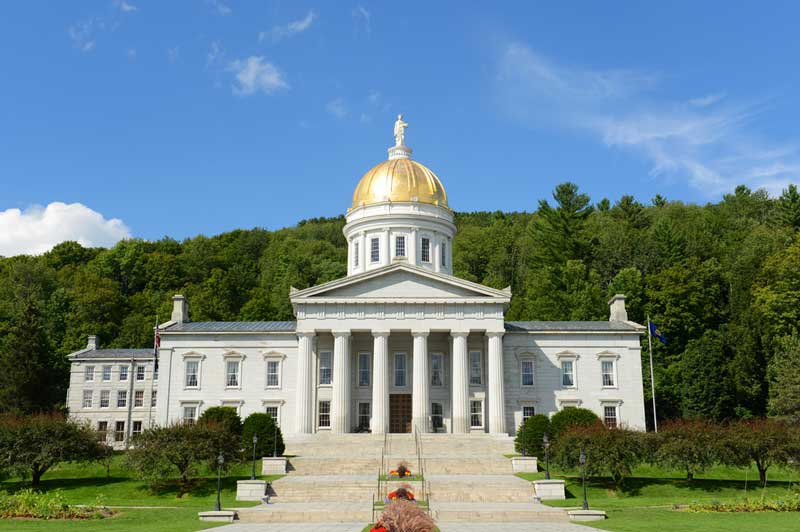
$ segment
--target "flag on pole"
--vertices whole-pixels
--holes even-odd
[[[667,345],[667,338],[654,322],[649,322],[649,329],[650,335],[658,339],[662,344]]]
[[[158,369],[158,356],[159,352],[158,351],[160,347],[160,337],[158,316],[156,316],[156,320],[154,332],[154,343],[153,347],[154,365],[155,371],[159,370]]]

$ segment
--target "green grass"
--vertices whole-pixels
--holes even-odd
[[[799,528],[800,516],[792,512],[728,513],[694,513],[665,509],[626,508],[607,511],[609,520],[586,523],[587,526],[615,532],[645,532],[649,531],[668,532],[732,532],[747,531],[770,532],[796,532]]]
[[[382,481],[388,481],[392,482],[399,481],[401,482],[406,481],[422,481],[424,477],[421,475],[415,475],[410,477],[406,477],[402,478],[385,474],[383,474],[378,477]]]
[[[189,493],[179,497],[178,483],[172,482],[153,493],[144,482],[134,478],[132,472],[124,466],[124,456],[118,455],[113,458],[109,479],[102,464],[61,464],[44,475],[40,487],[42,491],[60,490],[68,504],[98,504],[132,507],[139,506],[163,508],[149,509],[121,508],[113,518],[94,521],[64,521],[0,520],[0,530],[29,531],[53,531],[76,527],[89,531],[94,530],[113,531],[144,530],[148,532],[198,530],[216,525],[199,523],[197,512],[205,510],[213,510],[216,499],[216,472],[203,471]],[[251,464],[235,464],[222,477],[221,502],[222,507],[243,507],[258,504],[254,502],[239,502],[235,500],[237,480],[250,478]],[[30,486],[28,482],[21,479],[10,479],[0,483],[0,489],[10,492]],[[261,476],[257,478],[269,481],[277,479],[281,476]],[[260,462],[255,465],[260,472]]]

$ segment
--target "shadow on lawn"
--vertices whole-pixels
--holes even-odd
[[[696,479],[689,481],[685,479],[649,477],[633,477],[625,479],[624,483],[617,491],[609,478],[593,478],[587,478],[587,488],[615,491],[630,497],[641,496],[643,489],[652,486],[668,486],[675,489],[680,493],[685,490],[686,494],[709,493],[719,493],[725,490],[734,490],[743,491],[746,486],[748,490],[762,490],[761,486],[757,479],[747,482],[740,480]],[[567,477],[567,485],[565,489],[565,495],[567,499],[573,499],[582,498],[582,487],[580,477]],[[793,483],[786,481],[770,481],[767,485],[767,489],[789,489]]]

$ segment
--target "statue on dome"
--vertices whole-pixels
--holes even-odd
[[[394,133],[396,144],[395,146],[398,147],[405,146],[405,130],[409,125],[405,122],[404,122],[402,118],[402,114],[398,114],[398,117],[394,125]]]

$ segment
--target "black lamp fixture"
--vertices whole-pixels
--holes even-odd
[[[543,446],[545,454],[546,469],[545,474],[545,479],[550,481],[549,464],[549,450],[550,442],[548,434],[545,432],[543,435]]]
[[[588,504],[586,487],[585,468],[587,458],[582,448],[579,457],[579,461],[581,468],[581,473],[583,489],[583,510],[588,510],[589,508]]]
[[[257,434],[254,434],[252,440],[253,445],[252,458],[252,463],[251,480],[255,480],[256,478],[255,472],[256,450],[256,446],[258,441],[258,437]]]
[[[215,511],[221,511],[221,503],[220,499],[221,485],[221,470],[224,463],[224,457],[221,452],[217,458],[218,468],[218,474],[217,495],[216,500]]]
[[[273,457],[277,457],[277,444],[278,428],[277,419],[274,423],[274,436],[273,440],[274,444],[273,449]]]

